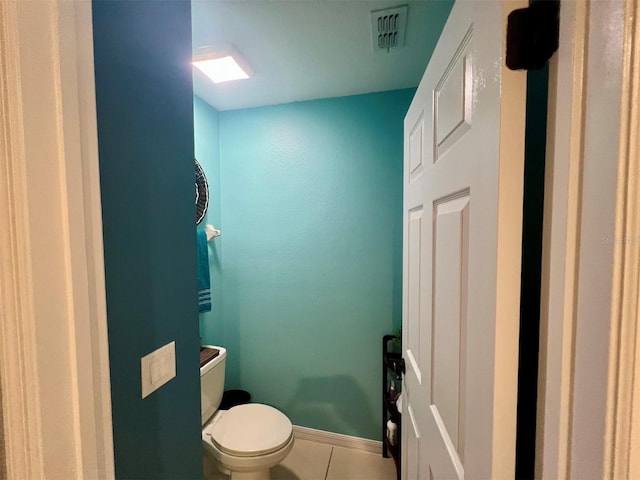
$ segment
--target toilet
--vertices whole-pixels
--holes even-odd
[[[219,353],[200,367],[201,383],[202,441],[205,454],[211,458],[221,472],[231,476],[231,480],[270,480],[270,469],[283,461],[293,447],[294,441],[293,431],[291,422],[283,413],[272,407],[261,404],[248,404],[235,406],[228,410],[218,410],[222,397],[224,388],[226,357],[226,349],[221,347],[205,346],[210,354]]]

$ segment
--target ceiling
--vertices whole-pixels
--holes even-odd
[[[194,68],[194,92],[219,111],[229,110],[414,87],[418,85],[453,3],[449,0],[392,1],[365,0],[192,0],[193,43],[194,51],[203,46],[217,47],[231,45],[237,49],[255,72],[251,79],[214,84]],[[389,51],[373,51],[370,10],[408,4],[408,17],[404,47]]]

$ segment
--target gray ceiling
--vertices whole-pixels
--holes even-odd
[[[220,111],[413,87],[417,86],[449,13],[453,2],[449,0],[394,1],[367,0],[192,0],[192,6],[194,51],[203,46],[233,45],[244,57],[256,74],[251,79],[214,84],[194,68],[194,92]],[[408,4],[408,18],[405,46],[389,53],[372,50],[370,10]]]

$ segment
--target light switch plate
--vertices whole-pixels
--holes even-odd
[[[153,392],[176,376],[175,341],[170,343],[141,358],[141,370],[142,398],[146,397]]]

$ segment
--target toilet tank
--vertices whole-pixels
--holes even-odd
[[[213,416],[219,406],[224,392],[226,353],[226,349],[221,347],[213,346],[202,346],[203,349],[218,349],[220,354],[200,367],[201,382],[201,406],[202,426]]]

